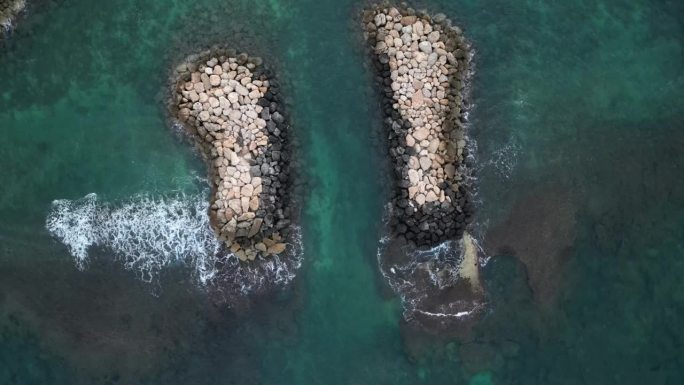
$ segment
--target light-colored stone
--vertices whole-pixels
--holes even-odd
[[[221,77],[218,75],[212,74],[210,77],[210,84],[215,87],[220,86],[221,82]]]
[[[420,43],[419,44],[419,48],[423,53],[428,54],[432,53],[432,46],[430,42],[428,41],[424,41]]]
[[[416,139],[414,140],[421,141],[427,139],[429,135],[429,131],[427,128],[423,127],[419,127],[415,129],[414,130],[412,136]]]
[[[286,244],[284,243],[276,243],[268,248],[268,253],[272,255],[275,255],[283,253],[286,249]]]
[[[413,169],[409,169],[408,171],[408,175],[410,183],[413,185],[417,184],[420,180],[420,173],[417,171]]]
[[[428,157],[421,157],[419,161],[420,162],[420,166],[422,170],[426,171],[430,169],[432,162]]]

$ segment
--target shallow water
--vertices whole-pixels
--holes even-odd
[[[682,2],[605,0],[599,2],[473,1],[428,0],[420,4],[444,12],[463,28],[476,49],[470,132],[478,145],[478,236],[492,257],[482,273],[491,306],[479,324],[455,337],[424,336],[403,324],[401,304],[382,281],[375,261],[386,194],[383,164],[371,134],[379,119],[369,71],[364,66],[359,31],[353,19],[362,2],[309,0],[201,1],[116,0],[100,3],[77,1],[34,1],[0,49],[0,282],[0,384],[419,384],[613,384],[678,384],[684,380],[682,346],[684,250],[684,184],[681,180],[684,113],[684,35]],[[169,66],[193,45],[220,42],[250,49],[276,65],[292,104],[293,123],[303,138],[302,153],[310,189],[303,203],[303,266],[291,287],[230,310],[215,306],[187,266],[164,267],[156,284],[143,283],[110,249],[91,249],[88,267],[80,271],[66,246],[49,236],[44,224],[54,199],[78,199],[95,192],[99,200],[116,206],[141,193],[157,199],[202,191],[205,168],[188,144],[166,126],[163,103]]]

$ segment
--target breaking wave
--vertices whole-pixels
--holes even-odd
[[[55,200],[45,225],[49,232],[67,246],[74,258],[77,266],[82,269],[87,265],[89,258],[89,250],[94,247],[103,247],[111,250],[127,269],[138,271],[144,281],[150,282],[156,277],[161,269],[173,264],[184,263],[193,267],[201,283],[207,283],[216,273],[214,257],[219,250],[220,244],[211,229],[207,212],[208,204],[206,198],[200,195],[191,196],[181,195],[170,197],[156,198],[145,195],[138,195],[118,205],[99,201],[97,194],[92,193],[79,200]]]
[[[90,253],[95,247],[112,251],[116,259],[122,261],[126,269],[136,271],[144,282],[154,282],[162,269],[175,265],[185,265],[191,267],[197,279],[202,285],[217,284],[220,290],[232,295],[244,295],[276,286],[284,286],[293,280],[301,263],[301,231],[295,227],[289,240],[290,246],[285,256],[266,259],[247,264],[240,262],[237,257],[223,250],[221,242],[217,239],[211,226],[208,214],[208,199],[202,194],[155,197],[145,194],[140,194],[120,203],[101,202],[96,194],[92,193],[78,200],[55,200],[46,221],[46,227],[49,232],[67,246],[79,269],[85,269],[90,259]]]

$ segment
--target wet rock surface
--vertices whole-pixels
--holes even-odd
[[[0,29],[9,30],[12,25],[13,20],[15,19],[19,12],[20,12],[26,7],[25,0],[0,0]]]
[[[225,244],[225,251],[234,254],[243,262],[267,258],[285,253],[288,248],[287,240],[290,230],[291,219],[290,192],[290,159],[288,135],[289,127],[279,96],[279,85],[270,71],[263,66],[262,59],[228,49],[215,49],[189,57],[177,67],[172,106],[172,114],[195,140],[208,164],[212,194],[209,215],[217,237]]]

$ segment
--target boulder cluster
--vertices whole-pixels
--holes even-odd
[[[281,254],[287,249],[286,239],[290,222],[288,202],[289,196],[289,155],[287,149],[289,127],[279,99],[279,87],[269,70],[265,69],[260,58],[230,50],[216,49],[189,58],[177,68],[172,109],[174,115],[196,140],[209,164],[212,195],[209,216],[218,237],[225,243],[226,248],[244,262]]]
[[[364,12],[364,34],[372,56],[378,82],[383,95],[384,124],[389,138],[389,151],[393,160],[397,187],[392,203],[393,208],[392,227],[394,233],[419,246],[431,245],[461,236],[473,215],[466,185],[466,169],[464,160],[467,154],[463,111],[466,105],[464,88],[469,72],[469,46],[458,27],[453,26],[443,14],[430,15],[410,8],[380,7]]]
[[[25,0],[0,0],[0,28],[8,29],[10,27],[13,20],[20,11],[24,9],[25,5]]]

